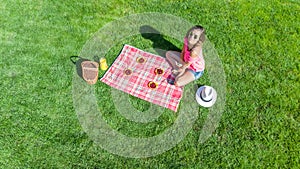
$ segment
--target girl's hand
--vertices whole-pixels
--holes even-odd
[[[181,74],[183,74],[181,73],[185,71],[185,69],[179,68],[180,69],[175,70],[177,69],[172,70],[172,73],[176,75]]]
[[[184,71],[186,69],[184,68],[180,68],[176,71],[179,73]]]
[[[192,63],[186,63],[188,64],[184,64],[180,69],[183,69],[183,71],[188,68],[191,64]]]
[[[180,68],[181,66],[182,68],[182,64],[177,62],[178,61],[174,61],[176,62],[176,66]]]

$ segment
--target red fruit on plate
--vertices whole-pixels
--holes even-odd
[[[144,61],[143,57],[142,59],[141,57],[138,61],[140,62],[138,63],[143,63]]]
[[[141,56],[137,58],[136,61],[141,64],[145,63],[146,59]]]
[[[126,69],[125,71],[124,69],[124,74],[127,75],[131,75],[132,74],[132,70],[128,69]]]
[[[163,70],[161,69],[157,69],[157,73],[160,74],[164,73],[163,72]]]
[[[151,81],[151,82],[148,83],[148,87],[152,89],[153,89],[157,88],[157,84],[156,83]]]
[[[160,68],[156,68],[155,70],[155,74],[158,75],[162,75],[164,73],[163,69]]]

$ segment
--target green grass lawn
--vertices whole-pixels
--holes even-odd
[[[1,0],[0,5],[0,78],[0,101],[0,168],[198,168],[300,168],[300,103],[300,55],[299,51],[300,5],[299,0],[232,0],[212,1],[208,0],[182,1],[130,1],[120,0],[116,1],[104,0],[85,2],[71,1],[43,1]],[[122,17],[142,12],[161,12],[180,17],[192,23],[204,25],[208,38],[215,46],[223,65],[226,76],[227,85],[226,105],[219,126],[209,139],[203,144],[198,143],[199,134],[207,113],[207,109],[202,109],[198,119],[189,133],[178,145],[163,154],[146,158],[128,158],[112,154],[95,144],[83,130],[76,114],[72,99],[72,81],[75,67],[68,58],[73,55],[79,55],[86,42],[104,25]],[[108,111],[103,116],[111,127],[131,137],[150,137],[162,132],[172,125],[178,115],[166,110],[159,119],[149,124],[138,124],[125,119],[115,109],[108,95],[100,96],[110,88],[99,82],[94,87],[100,106],[104,105]],[[151,47],[151,42],[138,35],[131,38],[124,39],[110,50],[108,60],[110,64],[117,55],[124,43],[132,44],[142,49]],[[136,98],[128,97],[133,106],[140,110],[147,110],[150,104]],[[173,44],[180,48],[181,42],[170,39]],[[205,83],[209,80],[205,75],[199,82]]]

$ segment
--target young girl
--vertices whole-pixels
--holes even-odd
[[[174,85],[179,86],[183,86],[195,80],[200,78],[203,74],[205,66],[205,63],[202,52],[202,46],[205,39],[205,31],[203,27],[198,25],[197,25],[193,27],[187,32],[187,33],[184,39],[184,43],[183,48],[181,53],[174,51],[169,51],[166,53],[166,57],[168,61],[171,65],[173,69],[172,72],[176,77],[175,80]]]

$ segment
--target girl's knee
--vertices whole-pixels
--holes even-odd
[[[177,80],[175,80],[174,84],[176,87],[180,87],[184,85],[182,82],[183,81]]]
[[[196,79],[191,76],[187,76],[187,74],[184,75],[175,79],[174,85],[178,87],[181,87],[186,85],[195,80]]]
[[[171,56],[172,52],[171,54],[171,51],[167,51],[166,54],[166,58],[170,60]]]

